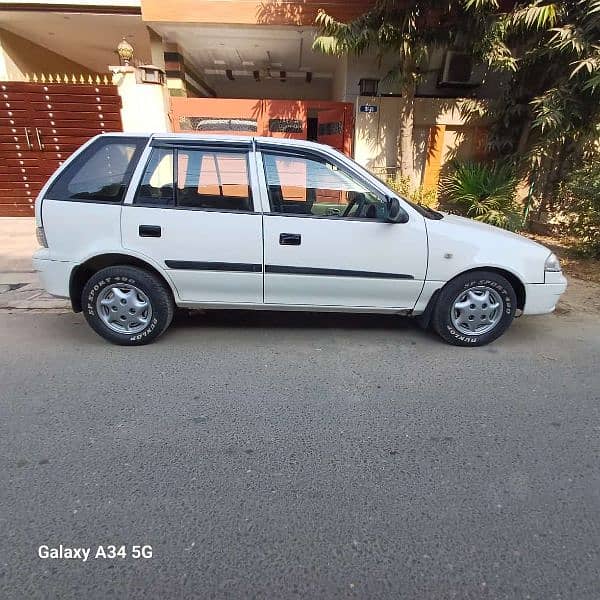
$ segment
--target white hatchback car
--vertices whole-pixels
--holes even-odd
[[[548,249],[520,236],[467,219],[440,213],[408,202],[347,157],[327,146],[287,139],[169,134],[151,135],[107,134],[95,137],[69,158],[45,185],[35,203],[39,248],[33,263],[49,293],[70,298],[74,311],[82,311],[92,328],[109,341],[127,345],[145,344],[161,335],[171,323],[175,307],[368,312],[418,316],[421,326],[432,326],[443,339],[455,345],[478,346],[491,342],[508,328],[516,313],[538,314],[551,312],[567,286],[557,258]]]

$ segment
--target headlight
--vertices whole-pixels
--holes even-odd
[[[548,256],[545,262],[544,268],[545,272],[560,272],[561,268],[559,260],[557,256],[553,253]]]

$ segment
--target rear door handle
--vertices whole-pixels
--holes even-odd
[[[279,240],[279,245],[301,245],[301,235],[292,233],[280,233]]]
[[[154,225],[139,225],[139,237],[161,237],[161,227]]]

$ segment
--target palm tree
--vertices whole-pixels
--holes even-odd
[[[317,17],[317,24],[320,30],[313,47],[327,54],[340,55],[351,54],[358,55],[371,51],[376,52],[381,59],[385,54],[393,57],[394,65],[387,77],[396,80],[400,87],[403,99],[400,117],[399,158],[400,174],[405,177],[413,176],[413,149],[414,99],[417,85],[422,76],[421,70],[433,48],[450,46],[468,50],[481,35],[487,14],[494,9],[485,3],[480,7],[478,1],[471,3],[467,2],[398,0],[376,0],[375,4],[360,17],[349,23],[340,22],[322,11]]]
[[[520,214],[515,203],[516,178],[512,164],[499,161],[489,164],[470,161],[463,162],[455,161],[451,170],[442,178],[441,185],[442,193],[447,204],[457,209],[462,214],[473,219],[505,229],[515,230],[521,227],[521,221]]]

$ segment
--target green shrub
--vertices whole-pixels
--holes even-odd
[[[572,172],[565,182],[560,185],[559,200],[561,208],[552,221],[562,233],[567,233],[576,237],[578,250],[585,255],[600,258],[600,158],[596,158],[583,167]]]
[[[510,230],[516,230],[522,228],[522,220],[519,209],[515,200],[517,179],[513,168],[505,163],[497,163],[491,164],[468,161],[462,162],[457,161],[451,164],[449,173],[441,179],[441,194],[449,206],[457,210],[460,214],[491,225]]]
[[[437,191],[434,189],[426,189],[421,186],[414,186],[410,177],[399,175],[396,177],[388,177],[386,181],[386,185],[399,195],[415,203],[423,205],[432,208],[436,208],[438,203],[437,196]]]

